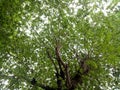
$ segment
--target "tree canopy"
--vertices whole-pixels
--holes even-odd
[[[0,0],[0,86],[1,90],[55,90],[120,90],[120,37],[120,24],[119,26],[120,18],[120,13],[117,7],[119,0],[83,0]]]

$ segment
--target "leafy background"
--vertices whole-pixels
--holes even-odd
[[[55,56],[55,49],[56,43],[59,43],[61,47],[61,54],[63,61],[69,65],[71,78],[72,76],[73,78],[79,69],[81,73],[82,70],[79,65],[78,58],[76,57],[76,53],[82,58],[89,54],[90,60],[86,62],[90,69],[90,71],[87,75],[83,75],[82,78],[83,83],[78,85],[75,90],[115,90],[119,90],[120,84],[120,74],[119,76],[120,71],[119,66],[120,68],[120,37],[119,39],[120,31],[119,23],[120,21],[120,15],[119,11],[116,7],[118,2],[117,0],[113,0],[105,9],[104,7],[104,3],[109,3],[108,1],[96,0],[79,0],[78,2],[73,0],[13,0],[1,0],[0,3],[0,82],[0,86],[1,90],[9,89],[12,90],[16,89],[17,90],[27,90],[31,89],[36,90],[42,90],[42,87],[32,85],[31,82],[32,78],[36,79],[38,84],[42,84],[48,86],[56,88],[57,86],[56,82],[57,80],[55,74],[55,68],[53,64],[47,55],[46,50],[49,51],[55,63],[57,63]],[[106,9],[107,15],[101,10]],[[67,87],[64,84],[63,88]]]

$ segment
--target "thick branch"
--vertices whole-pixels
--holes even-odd
[[[58,62],[60,62],[65,69],[66,66],[62,59],[61,60],[60,51],[60,46],[57,45],[55,49],[56,55],[56,59],[57,57]]]
[[[59,67],[60,71],[60,74],[63,79],[65,79],[65,73],[63,69],[62,70],[62,65],[65,70],[66,66],[62,59],[61,60],[60,51],[60,47],[57,45],[55,49],[56,57]]]
[[[52,56],[51,56],[49,51],[46,49],[46,50],[48,57],[52,62],[54,66],[57,73],[58,73],[58,69],[55,63],[52,58]]]
[[[63,71],[60,63],[58,61],[59,69],[58,71],[58,69],[55,63],[52,58],[52,57],[49,52],[50,51],[46,50],[48,57],[49,59],[50,57],[50,59],[54,65],[54,66],[56,70],[57,85],[58,86],[57,90],[62,90],[62,80],[60,80],[60,77],[64,79],[65,78],[64,71]],[[60,73],[59,71],[60,70]]]
[[[66,73],[66,80],[67,88],[71,88],[72,84],[71,83],[71,79],[69,71],[69,68],[67,64],[66,65],[65,71]]]

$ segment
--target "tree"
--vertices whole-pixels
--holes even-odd
[[[0,25],[1,23],[0,31],[2,32],[0,35],[0,67],[1,65],[0,74],[1,89],[18,89],[22,90],[26,89],[39,90],[78,90],[89,90],[116,89],[120,89],[119,73],[120,71],[119,67],[120,65],[120,39],[119,41],[120,30],[119,26],[120,18],[119,19],[120,13],[114,11],[118,1],[109,3],[104,1],[94,0],[81,0],[77,1],[71,0],[24,0],[26,1],[18,0],[13,0],[16,2],[1,0],[0,3],[1,10],[0,17]],[[103,6],[106,2],[107,7]]]

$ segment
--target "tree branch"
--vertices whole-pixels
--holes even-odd
[[[72,86],[71,81],[71,77],[70,76],[68,64],[67,63],[65,68],[66,76],[66,82],[67,88],[71,88]]]
[[[54,66],[56,70],[56,74],[55,72],[57,80],[57,84],[58,88],[56,89],[61,90],[62,90],[62,79],[61,81],[60,76],[63,80],[65,78],[64,71],[62,69],[60,62],[58,62],[59,67],[59,71],[55,63],[52,58],[52,56],[51,56],[49,51],[47,50],[46,50],[48,57],[49,59],[50,57],[50,59],[54,65]]]
[[[61,65],[65,68],[66,66],[62,59],[61,60],[60,51],[60,46],[57,45],[55,48],[56,57],[58,62],[62,64]]]
[[[47,52],[48,57],[52,62],[54,66],[57,73],[58,73],[58,69],[55,63],[52,58],[52,56],[51,56],[49,51],[48,50],[47,48],[46,50],[46,54]]]

